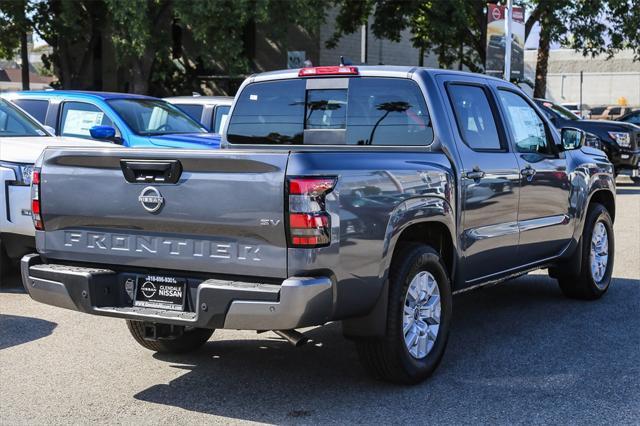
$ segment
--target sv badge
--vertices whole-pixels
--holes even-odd
[[[263,226],[276,226],[282,221],[279,219],[260,219],[260,225]]]

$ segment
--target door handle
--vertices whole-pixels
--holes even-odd
[[[182,166],[179,160],[160,160],[156,161],[142,160],[130,160],[122,159],[120,163],[125,180],[131,183],[163,183],[174,184],[178,182],[182,172]]]
[[[469,179],[475,180],[479,180],[483,178],[485,176],[485,172],[479,169],[479,167],[474,167],[474,169],[465,173],[465,177]]]
[[[521,174],[523,177],[527,177],[530,180],[536,174],[536,170],[534,169],[529,165],[523,169],[521,170]]]

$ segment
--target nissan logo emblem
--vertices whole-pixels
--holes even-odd
[[[152,298],[156,293],[156,289],[155,285],[151,282],[150,281],[146,281],[142,284],[141,289],[141,291],[144,296],[148,299]]]
[[[164,203],[164,199],[159,191],[154,187],[149,186],[143,189],[138,198],[144,209],[151,213],[154,213],[160,210],[160,209]]]

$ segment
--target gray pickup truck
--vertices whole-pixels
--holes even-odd
[[[249,77],[240,88],[223,133],[222,149],[218,151],[48,148],[35,166],[32,193],[38,252],[22,259],[23,283],[33,300],[92,314],[126,319],[132,335],[141,345],[155,351],[183,352],[197,349],[211,337],[214,329],[273,330],[295,343],[303,336],[297,329],[341,320],[345,336],[355,341],[363,363],[376,376],[393,382],[416,383],[431,375],[443,357],[452,319],[452,294],[545,268],[558,280],[563,293],[572,298],[598,299],[610,286],[614,257],[615,186],[612,167],[603,152],[582,145],[585,134],[575,128],[556,130],[537,106],[514,85],[495,78],[467,73],[407,67],[338,66],[265,73]]]

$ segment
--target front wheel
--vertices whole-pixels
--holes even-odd
[[[371,374],[378,378],[392,382],[404,384],[415,384],[421,382],[433,373],[443,357],[447,342],[452,314],[452,298],[449,278],[439,253],[429,246],[418,244],[409,244],[402,248],[394,259],[389,279],[389,293],[386,336],[373,339],[360,339],[356,341],[360,359]]]
[[[558,281],[561,289],[567,297],[579,299],[592,300],[600,298],[608,289],[611,283],[614,260],[614,237],[612,221],[609,213],[603,205],[595,203],[589,207],[582,237],[582,250],[574,256],[575,261],[580,261],[580,270],[570,274],[559,274]]]
[[[210,329],[196,328],[185,328],[184,332],[178,336],[168,339],[163,339],[153,340],[145,339],[145,327],[143,322],[139,321],[127,320],[127,326],[132,336],[139,344],[147,349],[157,352],[166,353],[186,353],[191,352],[199,348],[205,344],[213,334],[214,330]]]

